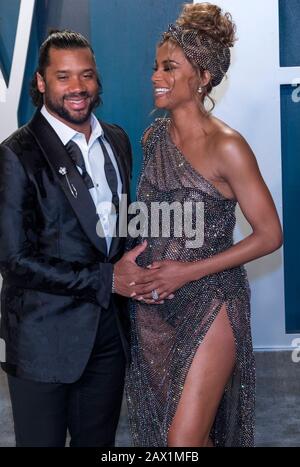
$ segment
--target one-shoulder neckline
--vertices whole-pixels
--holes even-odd
[[[215,193],[219,196],[225,201],[231,202],[233,203],[237,203],[236,199],[232,199],[227,197],[221,193],[215,185],[200,172],[191,164],[183,153],[174,142],[169,132],[169,128],[170,118],[166,118],[165,121],[165,128],[166,136],[169,142],[173,147],[176,151],[186,166],[190,168],[193,172],[196,175],[202,180],[211,188],[213,189]]]

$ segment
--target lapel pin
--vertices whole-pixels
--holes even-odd
[[[59,170],[59,174],[66,177],[66,180],[71,193],[75,199],[76,197],[77,199],[77,191],[73,184],[70,183],[68,176],[66,167],[60,167]]]

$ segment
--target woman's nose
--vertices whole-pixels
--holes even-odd
[[[160,81],[161,79],[161,75],[159,70],[155,70],[152,75],[151,79],[153,84],[155,84],[155,83]]]

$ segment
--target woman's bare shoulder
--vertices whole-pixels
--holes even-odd
[[[217,158],[219,171],[220,175],[227,179],[231,176],[240,172],[258,171],[258,167],[256,158],[251,148],[246,140],[239,132],[220,120],[218,119],[214,119],[214,130],[211,134],[211,153]]]
[[[239,132],[220,120],[215,118],[214,125],[214,130],[211,135],[211,144],[214,148],[216,155],[222,159],[229,163],[241,159],[255,159],[254,153],[246,140]]]

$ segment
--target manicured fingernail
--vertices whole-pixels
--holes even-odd
[[[134,291],[130,296],[132,298],[136,296],[137,295]]]
[[[147,267],[148,269],[152,269],[150,268],[153,266],[149,265]]]
[[[129,286],[133,286],[137,284],[134,282],[131,282],[129,285]]]
[[[167,298],[172,299],[176,296],[173,294],[172,294]]]
[[[138,297],[137,300],[143,300],[143,297]]]

